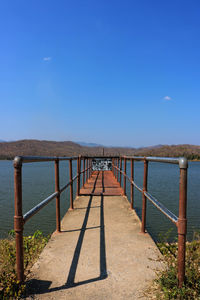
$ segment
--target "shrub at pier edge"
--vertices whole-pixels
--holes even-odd
[[[15,234],[13,230],[11,230],[7,239],[0,240],[0,299],[6,299],[13,298],[17,299],[21,297],[25,290],[25,284],[19,284],[16,273],[16,255],[15,238]],[[24,237],[24,260],[25,276],[27,275],[30,269],[47,243],[49,239],[49,235],[48,237],[43,236],[42,232],[38,230],[31,236]]]
[[[197,232],[194,234],[194,238],[192,242],[187,242],[186,247],[186,263],[185,267],[186,273],[185,283],[182,288],[178,288],[177,273],[177,243],[171,243],[163,242],[157,244],[161,252],[164,256],[164,259],[166,263],[166,267],[165,270],[158,274],[158,277],[156,281],[158,288],[160,292],[157,297],[160,299],[200,299],[200,232]]]

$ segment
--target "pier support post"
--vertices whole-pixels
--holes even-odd
[[[22,211],[22,163],[20,157],[16,157],[14,161],[14,184],[15,204],[14,227],[16,239],[16,260],[17,278],[19,282],[23,282],[24,280],[24,263],[23,242],[23,224],[24,226]]]
[[[124,158],[124,195],[126,195],[126,158]]]
[[[88,157],[86,160],[86,181],[88,181]]]
[[[57,197],[56,198],[56,226],[57,232],[60,232],[61,231],[60,224],[60,195],[59,178],[59,161],[57,158],[55,161],[55,192],[58,192],[59,193]]]
[[[114,159],[112,157],[112,172],[114,176]]]
[[[148,162],[145,158],[144,163],[144,170],[143,185],[142,202],[142,221],[141,232],[144,233],[145,233],[146,225],[146,198],[144,194],[147,190],[147,186],[148,170]]]
[[[90,179],[92,175],[92,168],[91,170],[92,166],[92,161],[90,157],[90,170],[89,168],[90,175]]]
[[[81,179],[82,173],[81,175],[82,165],[82,158],[80,154],[79,156],[79,193],[80,195],[81,183]]]
[[[83,158],[83,167],[82,180],[82,185],[84,188],[85,180],[85,158]]]
[[[178,228],[178,287],[181,288],[184,282],[185,278],[185,261],[186,243],[187,223],[186,215],[187,203],[187,170],[188,164],[187,159],[183,158],[179,161],[180,172],[179,193],[179,207]]]
[[[134,203],[134,185],[133,185],[132,181],[134,181],[134,161],[135,160],[131,159],[131,209],[133,209]]]
[[[120,171],[122,170],[122,158],[120,156]],[[121,172],[120,173],[120,180],[119,178],[120,188],[121,186],[121,179],[122,175],[121,177]]]
[[[80,192],[80,155],[77,159],[77,196],[79,196]]]
[[[70,208],[72,211],[73,207],[73,183],[72,178],[73,180],[72,164],[72,159],[70,159],[69,162],[69,171],[70,187]]]
[[[118,183],[119,181],[119,170],[117,169],[117,179],[116,177]],[[119,167],[119,158],[117,158],[117,168],[120,168]]]

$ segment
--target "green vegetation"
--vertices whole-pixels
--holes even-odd
[[[157,299],[200,299],[200,234],[199,232],[194,235],[193,241],[186,244],[186,276],[185,283],[182,288],[178,288],[177,275],[177,243],[171,243],[163,242],[157,244],[161,252],[164,256],[166,264],[165,270],[158,274],[158,278],[156,281],[158,290],[157,291]]]
[[[0,299],[9,299],[13,298],[18,299],[24,293],[25,289],[25,285],[21,284],[17,281],[15,260],[16,252],[14,235],[15,235],[13,230],[9,232],[9,238],[7,239],[0,240]],[[32,236],[24,237],[24,258],[25,276],[30,268],[36,260],[46,244],[47,244],[49,237],[44,237],[41,231],[36,231]]]

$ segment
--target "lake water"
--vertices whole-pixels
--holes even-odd
[[[22,169],[23,181],[23,214],[45,198],[54,192],[54,162],[45,162],[43,163],[36,163],[24,164]],[[179,168],[177,165],[156,163],[149,163],[148,180],[148,191],[167,207],[170,210],[178,216],[179,186]],[[14,174],[12,161],[0,161],[0,238],[6,237],[9,230],[13,229],[14,203]],[[200,162],[189,162],[188,177],[188,207],[187,211],[188,221],[188,240],[192,239],[195,230],[200,230]],[[160,235],[164,235],[171,228],[170,240],[176,239],[177,233],[176,226],[174,225],[147,200],[147,230],[156,241],[160,239]],[[55,200],[54,200],[44,208],[36,215],[27,222],[25,226],[25,234],[30,234],[39,229],[45,234],[53,232],[56,226],[55,219]],[[64,161],[60,163],[60,187],[64,186],[69,180],[68,161]],[[142,187],[143,173],[143,162],[135,162],[135,182]],[[61,216],[64,215],[69,207],[69,187],[67,191],[63,192],[61,198]],[[134,205],[137,213],[141,217],[142,194],[135,189],[134,194],[135,201]],[[130,185],[127,181],[127,195],[130,200]],[[74,160],[73,176],[76,172],[76,163]],[[130,165],[128,162],[127,167],[127,171],[130,175]],[[74,184],[74,192],[76,189],[76,184]]]

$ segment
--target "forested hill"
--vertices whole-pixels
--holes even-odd
[[[145,147],[137,149],[135,148],[111,147],[104,147],[100,146],[94,147],[90,147],[82,146],[76,143],[70,141],[60,142],[50,141],[28,140],[19,140],[21,141],[7,142],[0,142],[0,159],[13,159],[16,155],[39,156],[70,156],[82,154],[85,155],[102,155],[104,150],[104,155],[130,155],[153,156],[161,156],[174,157],[185,156],[189,159],[200,159],[200,146],[192,145],[162,145],[151,147]]]

